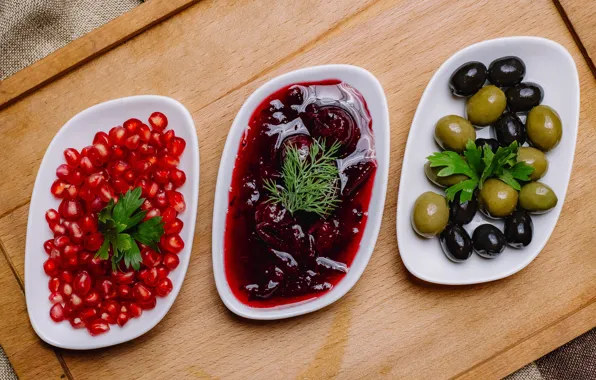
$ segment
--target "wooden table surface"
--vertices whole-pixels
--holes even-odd
[[[596,177],[596,81],[588,66],[581,35],[589,36],[589,18],[572,33],[564,20],[582,16],[562,15],[571,3],[580,3],[594,12],[596,5],[589,0],[564,1],[560,4],[548,0],[520,1],[514,6],[493,1],[373,0],[327,2],[204,0],[0,110],[0,304],[0,342],[20,378],[130,379],[193,378],[428,378],[500,378],[596,326],[596,264],[594,244],[596,205],[592,200]],[[375,252],[361,280],[345,297],[322,311],[289,320],[259,323],[238,318],[228,312],[216,293],[211,264],[211,219],[217,170],[226,136],[236,113],[247,96],[269,78],[297,68],[324,63],[347,63],[362,66],[378,76],[388,96],[391,122],[391,163],[383,223]],[[29,324],[22,291],[25,232],[30,196],[41,158],[56,131],[76,113],[101,101],[137,94],[162,94],[179,100],[188,108],[196,122],[202,158],[198,223],[190,266],[181,293],[167,316],[152,331],[134,341],[106,349],[83,352],[54,349],[38,339]],[[394,224],[402,157],[412,117],[425,86],[438,66],[455,51],[477,41],[508,35],[537,35],[556,40],[569,50],[577,63],[581,85],[581,116],[576,155],[567,197],[558,225],[543,252],[521,273],[493,283],[459,287],[444,287],[423,283],[410,276],[399,258]]]

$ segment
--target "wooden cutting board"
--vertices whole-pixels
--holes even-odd
[[[74,379],[119,378],[378,378],[500,378],[596,325],[596,263],[593,245],[596,205],[592,200],[592,189],[596,183],[596,108],[596,82],[555,5],[550,0],[522,1],[506,8],[499,2],[468,0],[439,2],[431,0],[370,0],[334,2],[304,1],[212,1],[204,0],[0,111],[0,247],[14,268],[15,275],[22,281],[25,232],[29,200],[39,163],[53,135],[74,114],[98,102],[134,94],[159,94],[174,97],[190,110],[197,126],[202,159],[198,223],[190,267],[179,297],[165,319],[149,333],[133,341],[115,347],[87,352],[57,350],[55,377],[63,372]],[[238,109],[250,93],[273,76],[301,67],[327,63],[347,63],[362,66],[378,76],[388,96],[391,122],[391,164],[383,224],[373,257],[361,280],[344,298],[324,310],[306,316],[275,322],[257,322],[241,319],[228,312],[216,293],[211,264],[211,221],[216,176],[225,138]],[[457,50],[478,41],[508,35],[538,35],[558,41],[570,51],[578,65],[582,93],[580,126],[576,156],[568,194],[558,225],[545,249],[528,267],[516,275],[494,283],[459,287],[446,287],[422,283],[409,275],[398,255],[395,226],[396,200],[404,148],[413,115],[425,86],[438,66]],[[0,343],[10,353],[27,351],[30,341],[16,339],[11,326],[30,329],[21,294],[15,296],[15,288],[0,287],[0,302],[21,305],[9,321],[0,319]],[[19,360],[15,367],[18,374],[31,377],[34,361]]]

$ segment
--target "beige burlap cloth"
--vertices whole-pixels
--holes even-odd
[[[4,79],[97,27],[102,25],[140,4],[143,0],[0,0],[0,79]],[[591,331],[509,376],[506,380],[596,380],[596,330]],[[4,352],[0,346],[0,380],[13,380],[17,378]],[[4,338],[0,336],[0,344]]]

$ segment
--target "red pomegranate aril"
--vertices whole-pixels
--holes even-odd
[[[65,220],[64,221],[63,219],[62,224],[67,230],[68,232],[68,229],[71,223],[71,221]]]
[[[153,208],[148,211],[143,220],[145,221],[150,219],[154,217],[160,216],[160,210],[156,208]]]
[[[165,210],[169,205],[165,191],[163,189],[159,189],[153,201],[153,202],[157,208],[161,210]]]
[[[95,196],[91,202],[87,202],[88,208],[93,212],[97,212],[101,211],[102,208],[103,210],[104,205],[100,197],[99,196]]]
[[[170,155],[167,154],[165,155],[159,159],[158,164],[160,167],[165,168],[174,168],[178,166],[179,164],[179,160],[177,157]]]
[[[144,302],[142,302],[138,301],[138,305],[144,310],[150,310],[155,308],[156,304],[156,298],[153,294],[150,299]]]
[[[157,194],[159,190],[159,186],[158,184],[154,182],[150,182],[146,189],[146,193],[143,195],[146,196],[148,198],[154,198]]]
[[[141,256],[143,264],[148,268],[150,268],[158,266],[161,262],[161,255],[155,251],[150,248],[146,248],[141,251]]]
[[[66,259],[69,259],[77,256],[80,251],[82,250],[82,246],[81,246],[77,244],[68,244],[64,247],[63,252],[63,254]]]
[[[175,190],[175,188],[173,184],[171,183],[173,182],[168,182],[167,184],[163,185],[163,188],[166,192],[169,191]]]
[[[48,224],[49,225],[51,225],[53,223],[59,223],[60,221],[60,216],[58,212],[54,209],[48,209],[45,214],[45,218]]]
[[[184,242],[179,235],[166,235],[164,234],[160,240],[160,246],[167,251],[173,253],[178,254],[184,247]]]
[[[98,314],[98,310],[94,308],[84,308],[79,314],[79,316],[83,321],[88,322],[97,318]]]
[[[83,236],[84,234],[78,222],[74,221],[75,222],[71,222],[68,228],[69,234],[70,236],[72,241],[76,243],[82,243],[83,241]]]
[[[64,298],[61,293],[57,292],[52,292],[48,298],[52,304],[62,303],[64,300]]]
[[[79,186],[80,185],[84,182],[85,178],[82,173],[79,169],[75,169],[70,176],[68,182],[69,180],[70,184]]]
[[[67,283],[62,283],[59,291],[65,296],[70,297],[72,294],[73,290],[71,285]]]
[[[104,238],[102,234],[98,232],[96,232],[86,236],[84,239],[84,245],[85,249],[89,251],[94,252],[98,251],[102,244],[103,244]]]
[[[129,299],[131,295],[131,287],[125,284],[119,284],[117,288],[117,294],[120,299]]]
[[[115,280],[117,282],[120,284],[130,284],[134,282],[135,276],[135,271],[133,270],[129,270],[124,272],[122,271],[117,271],[116,273],[112,272],[112,276]]]
[[[109,138],[108,134],[102,131],[100,131],[96,133],[94,138],[93,141],[93,145],[100,144],[105,144],[106,146],[109,145]]]
[[[76,199],[79,193],[79,187],[76,185],[72,184],[68,186],[65,193],[64,194],[66,199]]]
[[[75,149],[73,148],[67,148],[64,152],[64,156],[67,164],[72,168],[74,168],[78,167],[80,163],[81,157],[80,153]]]
[[[120,306],[117,301],[112,300],[108,300],[104,302],[103,302],[101,306],[101,310],[102,312],[106,312],[110,315],[113,316],[117,316],[120,311]]]
[[[169,170],[165,169],[159,169],[155,171],[154,171],[152,175],[153,180],[158,183],[160,184],[164,184],[168,182],[170,177],[170,173]]]
[[[126,158],[127,154],[126,150],[118,145],[114,145],[110,147],[110,155],[111,159],[118,160],[123,160]]]
[[[86,326],[85,322],[79,317],[76,317],[69,319],[69,321],[72,327],[76,329],[78,329],[85,328]]]
[[[48,276],[52,277],[57,275],[59,270],[59,266],[58,262],[54,259],[52,258],[48,258],[44,263],[43,267],[45,272]]]
[[[83,307],[83,301],[80,296],[76,295],[78,294],[73,293],[70,297],[68,304],[72,310],[77,310]]]
[[[83,217],[79,222],[82,230],[85,234],[88,234],[93,233],[98,231],[98,225],[97,216],[94,214],[89,214],[84,216]]]
[[[170,279],[166,277],[161,279],[157,282],[157,284],[155,290],[156,295],[163,297],[167,296],[172,290],[173,289],[173,285]]]
[[[45,251],[48,255],[51,254],[52,250],[56,248],[54,244],[54,239],[49,239],[44,242],[44,249]]]
[[[162,132],[163,130],[167,128],[168,124],[168,120],[167,118],[163,113],[159,112],[154,112],[150,115],[149,120],[149,122],[151,126],[154,131]]]
[[[94,200],[95,196],[96,196],[90,186],[85,182],[80,189],[78,195],[79,197],[87,202]]]
[[[65,319],[63,306],[59,303],[55,303],[50,310],[50,316],[54,322],[60,322]]]
[[[99,153],[96,148],[92,145],[85,147],[81,150],[81,155],[88,158],[94,166],[100,166],[102,165],[102,161],[100,157]]]
[[[105,182],[105,179],[103,175],[99,173],[92,173],[86,180],[86,185],[88,185],[91,189],[95,189],[97,188]]]
[[[104,142],[106,143],[94,143],[94,145],[93,145],[96,149],[98,153],[100,159],[102,163],[104,163],[108,161],[110,156],[110,151],[108,148],[108,142]]]
[[[153,203],[149,199],[145,199],[145,200],[141,206],[141,210],[148,211],[154,207]]]
[[[108,332],[110,329],[109,324],[105,321],[101,319],[96,319],[88,324],[87,328],[90,334],[90,335],[95,336]]]
[[[122,327],[128,322],[130,318],[128,314],[124,313],[119,313],[117,319],[117,324],[121,327]]]
[[[109,132],[109,140],[110,144],[115,145],[123,145],[126,138],[127,132],[126,128],[119,126],[117,126],[112,128]]]
[[[144,156],[154,155],[155,153],[155,148],[151,145],[148,143],[144,143],[140,145],[138,149],[139,153]]]
[[[171,253],[166,253],[163,259],[163,263],[167,269],[168,268],[171,271],[177,268],[180,262],[180,261],[179,257],[175,254]]]
[[[159,279],[158,276],[158,271],[156,267],[150,268],[143,280],[146,285],[150,287],[154,287],[156,286]]]
[[[81,251],[78,255],[78,260],[79,264],[83,266],[87,266],[92,258],[93,258],[93,254],[92,254],[89,252],[85,251]]]
[[[58,236],[65,235],[67,232],[67,228],[62,225],[58,223],[55,224],[51,226],[51,229],[54,234],[54,236]]]
[[[50,279],[48,283],[48,288],[52,293],[57,292],[59,291],[61,284],[59,278],[55,277],[54,277]]]
[[[62,198],[64,197],[66,193],[65,192],[70,185],[68,184],[64,181],[60,179],[58,179],[53,182],[51,186],[50,191],[56,198]]]
[[[185,140],[179,137],[173,137],[170,141],[168,145],[168,150],[170,154],[177,157],[181,156],[184,150],[185,150],[186,144]]]
[[[160,279],[167,277],[169,277],[168,276],[170,272],[165,266],[159,265],[161,266],[157,267],[157,278]]]
[[[87,271],[80,271],[75,277],[73,281],[73,288],[75,292],[81,296],[86,296],[90,292],[92,285],[92,279],[90,275]]]
[[[75,257],[67,258],[65,258],[63,265],[66,269],[74,270],[78,269],[79,264],[78,262],[78,258],[76,255]]]
[[[129,184],[133,184],[136,178],[136,176],[135,174],[131,169],[123,174],[121,178]]]
[[[169,223],[175,220],[177,216],[178,213],[176,211],[173,207],[168,207],[163,211],[161,215],[162,217],[162,222],[165,223]]]
[[[136,283],[133,287],[133,296],[138,303],[149,301],[153,295],[151,291],[144,285],[140,283]]]
[[[140,317],[142,314],[142,309],[138,304],[134,303],[130,303],[128,306],[128,310],[131,317],[136,318]]]
[[[73,273],[67,270],[62,270],[59,276],[62,281],[62,282],[70,284],[72,284],[74,278]]]
[[[184,172],[178,169],[173,169],[170,174],[170,178],[172,183],[175,187],[181,187],[186,181],[186,176]]]
[[[147,142],[149,142],[151,134],[151,130],[148,128],[150,127],[145,124],[143,124],[138,127],[137,132],[138,133],[141,140],[146,143]]]
[[[175,220],[171,222],[164,225],[164,233],[167,235],[172,235],[179,234],[181,231],[183,227],[183,223],[180,219],[176,218]]]
[[[161,140],[163,146],[167,146],[169,142],[170,141],[171,141],[174,136],[175,138],[175,134],[173,130],[171,129],[162,134],[161,139]]]
[[[112,164],[112,172],[117,176],[121,175],[129,169],[129,166],[127,162],[120,160],[116,161]]]
[[[186,209],[186,205],[184,200],[184,196],[179,192],[177,191],[171,190],[166,192],[166,195],[168,199],[168,201],[171,207],[173,207],[175,211],[179,213],[184,211]]]
[[[123,123],[123,127],[125,128],[128,133],[132,133],[136,132],[138,127],[143,124],[142,121],[139,120],[134,118],[131,118]]]
[[[73,317],[75,315],[75,311],[72,306],[70,302],[66,302],[63,307],[64,315],[66,319]]]
[[[113,294],[115,290],[115,289],[114,285],[112,281],[106,279],[106,280],[101,281],[99,288],[100,295],[105,298]]]
[[[61,203],[59,207],[59,212],[61,217],[69,221],[74,221],[78,219],[84,215],[84,206],[80,201],[76,200],[68,199],[64,199]]]
[[[87,305],[91,306],[95,306],[99,304],[100,300],[100,296],[98,292],[94,290],[90,290],[84,297],[84,303]]]
[[[115,197],[114,191],[110,185],[106,183],[100,186],[97,191],[99,198],[104,202],[108,202],[113,198]]]
[[[58,178],[68,182],[70,182],[69,179],[74,170],[66,164],[61,164],[56,170],[56,175]]]
[[[59,236],[54,239],[54,243],[55,247],[62,251],[65,246],[70,243],[70,238],[67,236]]]
[[[136,150],[139,145],[140,141],[140,136],[136,134],[134,134],[132,135],[127,137],[125,144],[126,147],[130,150]]]
[[[95,171],[95,167],[89,157],[82,157],[80,160],[79,168],[80,168],[83,174],[88,175],[94,172]]]

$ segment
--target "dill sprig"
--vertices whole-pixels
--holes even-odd
[[[337,142],[327,149],[324,141],[315,140],[309,149],[308,154],[293,145],[289,145],[286,149],[286,155],[282,167],[282,186],[270,179],[265,179],[264,184],[265,189],[270,192],[269,202],[280,203],[292,214],[298,211],[303,211],[315,213],[324,218],[328,216],[338,205],[341,201],[338,197],[339,172],[336,163],[336,159],[341,145]]]

